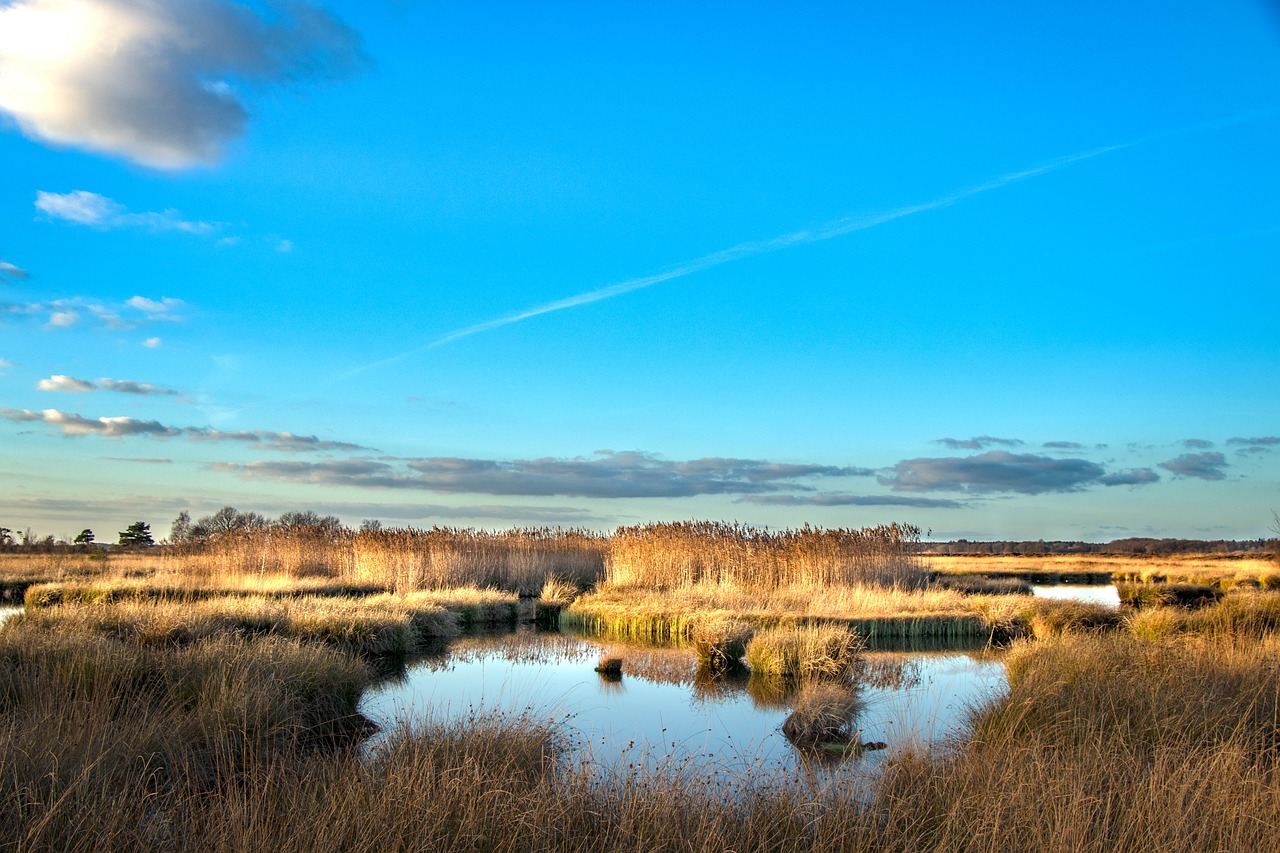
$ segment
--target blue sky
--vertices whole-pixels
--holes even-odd
[[[317,509],[353,523],[612,526],[659,519],[724,518],[774,526],[913,522],[940,538],[1254,537],[1266,535],[1280,501],[1280,157],[1280,7],[1260,2],[1075,3],[1052,9],[1021,3],[668,4],[368,2],[320,6],[211,0],[0,0],[0,525],[63,536],[91,526],[103,539],[140,518],[162,534],[179,511]]]

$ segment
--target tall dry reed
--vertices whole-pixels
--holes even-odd
[[[609,540],[605,566],[605,581],[612,586],[671,590],[705,586],[733,589],[773,589],[798,586],[865,585],[916,587],[927,583],[929,575],[911,550],[920,530],[909,525],[891,524],[860,529],[827,529],[810,527],[773,531],[735,523],[696,521],[676,523],[656,523],[618,529]]]

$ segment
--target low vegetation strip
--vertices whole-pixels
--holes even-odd
[[[272,585],[267,588],[240,587],[236,588],[173,585],[140,579],[125,578],[74,582],[49,582],[32,584],[26,588],[23,600],[26,607],[37,608],[61,604],[99,604],[129,601],[166,601],[190,603],[212,599],[234,598],[363,597],[383,592],[381,587],[365,584],[345,584],[311,581]]]
[[[354,655],[403,657],[440,640],[458,635],[458,617],[439,605],[427,602],[412,604],[386,595],[363,599],[333,598],[258,598],[242,596],[206,599],[194,602],[130,600],[86,606],[70,603],[34,608],[13,619],[28,629],[70,634],[107,636],[140,646],[184,645],[225,636],[246,637],[269,635],[321,643]]]

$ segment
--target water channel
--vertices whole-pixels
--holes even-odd
[[[797,697],[775,683],[744,677],[701,677],[692,650],[633,646],[581,637],[524,630],[501,636],[466,638],[453,643],[445,653],[413,662],[404,673],[366,691],[360,710],[387,731],[399,722],[461,718],[476,712],[499,712],[554,723],[579,755],[606,766],[675,766],[735,774],[797,770],[805,761],[779,730]],[[964,734],[968,711],[999,696],[1008,687],[1001,659],[982,650],[955,651],[869,652],[863,685],[858,690],[864,706],[856,720],[863,741],[885,742],[890,750],[859,753],[855,762],[871,769],[901,746],[925,746]],[[606,655],[623,658],[623,675],[613,680],[594,672],[594,665]]]

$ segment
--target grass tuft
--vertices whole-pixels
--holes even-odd
[[[753,673],[766,677],[796,680],[812,678],[836,679],[847,675],[862,656],[864,644],[856,632],[842,626],[794,625],[763,630],[753,636],[746,648],[746,660]]]

